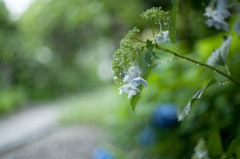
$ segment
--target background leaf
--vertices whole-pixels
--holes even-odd
[[[237,137],[233,140],[232,141],[228,149],[227,153],[227,157],[231,157],[237,147],[240,143],[240,132]]]
[[[207,64],[212,66],[215,65],[225,65],[227,60],[227,57],[231,43],[232,39],[232,37],[230,34],[228,37],[224,37],[224,40],[222,44],[218,49],[213,51],[210,57],[208,58],[207,63]]]
[[[200,99],[206,88],[207,88],[213,84],[217,83],[216,82],[216,81],[215,79],[211,79],[206,86],[205,86],[198,91],[191,99],[180,114],[178,120],[179,121],[183,121],[186,115],[187,116],[189,114],[191,107],[195,102],[196,100]]]
[[[173,3],[173,7],[171,13],[169,29],[169,37],[171,42],[175,44],[176,40],[175,37],[176,39],[176,21],[178,10],[179,0],[175,0]]]
[[[148,39],[147,38],[146,45],[147,48],[151,53],[154,47],[152,43],[152,41],[151,41]]]
[[[221,137],[218,129],[216,129],[212,130],[209,134],[208,139],[208,146],[209,154],[212,156],[218,156],[222,155],[223,152],[222,143]]]

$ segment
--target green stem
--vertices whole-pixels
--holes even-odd
[[[152,29],[153,37],[155,37],[154,28],[154,22],[152,22]]]
[[[229,70],[226,64],[224,62],[224,65],[229,76],[231,75]]]
[[[240,83],[234,79],[229,75],[209,65],[195,60],[180,54],[177,52],[166,49],[161,47],[157,45],[155,45],[157,49],[159,49],[166,52],[170,53],[176,56],[189,61],[198,65],[204,66],[214,71],[214,72],[218,72],[220,74],[224,76],[233,82],[238,85],[240,85]]]

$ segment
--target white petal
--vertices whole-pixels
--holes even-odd
[[[169,31],[167,30],[162,32],[164,39],[164,41],[170,41],[169,35]]]
[[[206,7],[205,10],[204,16],[208,17],[212,17],[213,12],[213,8],[211,7]]]
[[[128,94],[128,99],[135,95],[136,95],[137,91],[134,90],[130,90]]]
[[[147,88],[148,88],[147,81],[146,82],[143,78],[141,81],[141,84]]]
[[[124,92],[122,87],[119,88],[119,93],[120,95]]]
[[[134,78],[131,82],[131,84],[135,86],[139,86],[141,84],[147,88],[148,88],[147,84],[147,80],[146,82],[143,78],[140,77],[136,77],[138,78]]]
[[[154,39],[155,41],[156,39],[156,43],[160,43],[164,42],[164,38],[163,35],[159,34],[155,36]]]

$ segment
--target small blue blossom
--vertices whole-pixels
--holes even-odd
[[[157,128],[169,128],[177,124],[177,119],[178,121],[177,115],[177,111],[174,104],[169,103],[168,104],[164,104],[158,107],[157,107],[153,113],[152,118],[152,124]]]
[[[163,31],[155,36],[154,39],[155,41],[156,39],[156,43],[161,43],[166,41],[170,41],[169,35],[169,31],[167,30],[165,31]]]
[[[145,145],[145,146],[153,144],[157,139],[157,134],[153,129],[149,128],[145,128],[143,129],[137,134],[136,138],[136,142],[141,145]]]
[[[101,148],[99,147],[95,149],[92,154],[92,159],[115,159],[115,158],[111,153],[111,152],[104,148]]]

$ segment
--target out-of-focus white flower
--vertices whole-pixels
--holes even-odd
[[[226,0],[218,0],[217,8],[216,9],[218,18],[222,19],[223,20],[227,18],[231,15],[230,12],[225,8],[227,8],[227,4]]]
[[[222,20],[210,19],[209,18],[206,22],[206,23],[208,26],[209,27],[214,27],[219,30],[223,30],[227,32],[229,32],[229,24]]]
[[[238,22],[234,25],[234,29],[235,29],[239,37],[240,37],[240,21]]]
[[[213,7],[206,7],[204,15],[205,16],[209,18],[206,22],[206,23],[208,26],[209,27],[214,27],[219,30],[223,30],[227,32],[229,32],[229,24],[225,21],[223,21],[231,15],[229,11],[225,8],[227,8],[227,5],[226,0],[218,0],[217,6],[215,10]]]
[[[165,31],[163,31],[155,36],[154,39],[155,41],[156,39],[156,43],[161,43],[166,41],[170,41],[169,35],[169,31],[167,30]]]
[[[214,11],[212,7],[206,7],[205,10],[204,16],[208,17],[212,17],[213,11]]]

